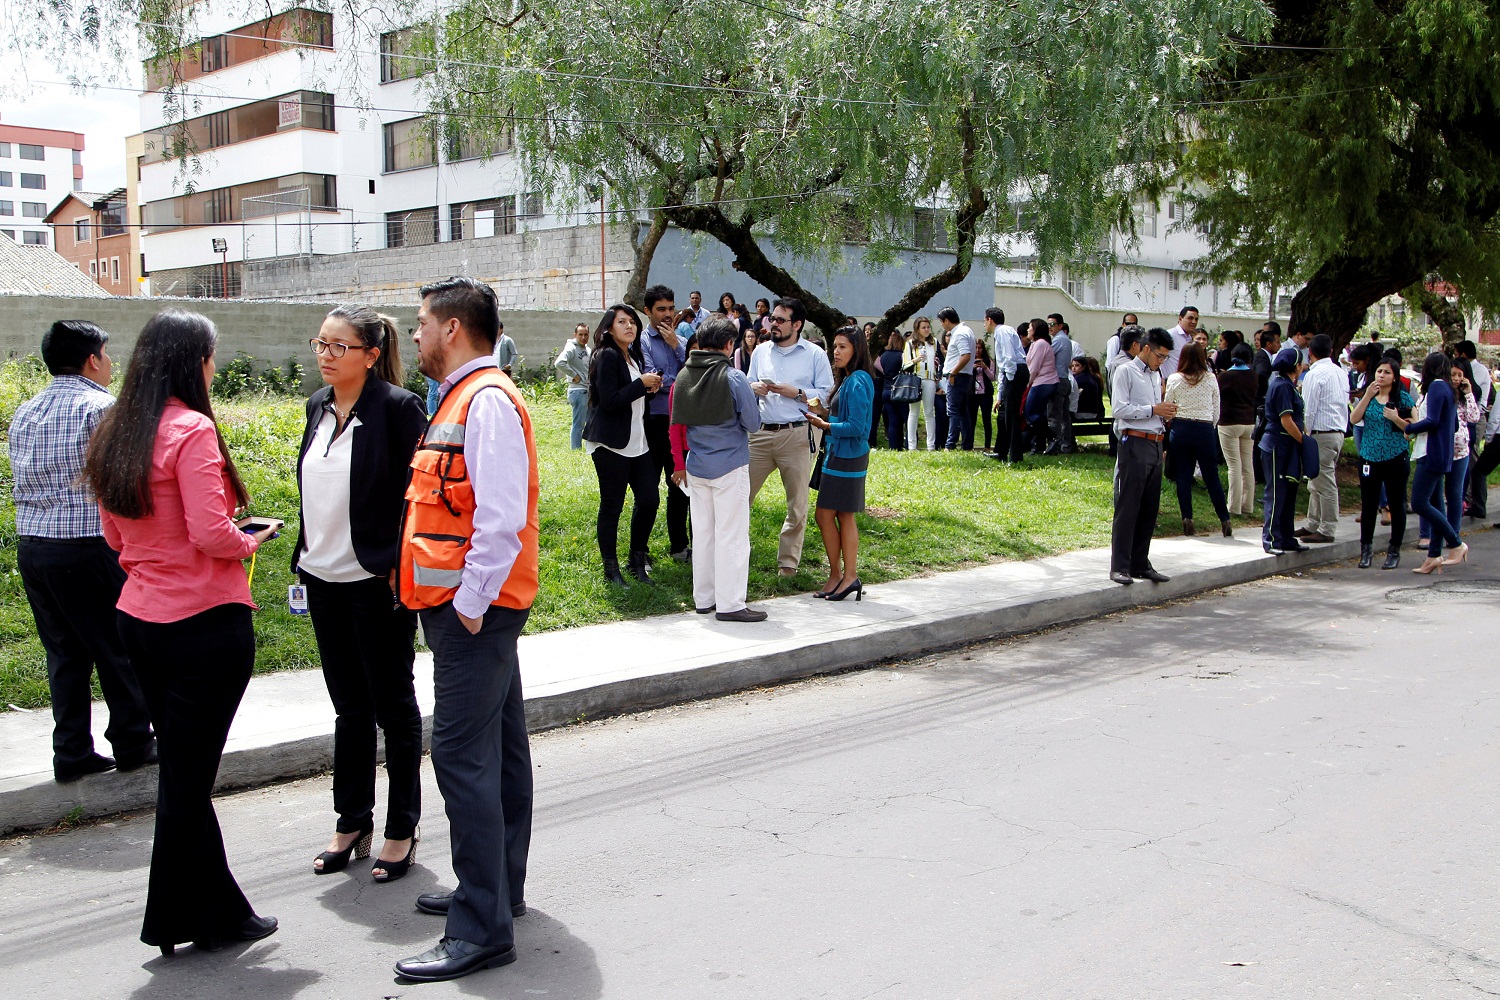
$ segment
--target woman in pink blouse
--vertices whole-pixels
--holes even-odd
[[[242,560],[252,555],[274,529],[249,534],[236,527],[234,516],[249,500],[213,418],[208,388],[214,374],[215,328],[203,315],[168,309],[147,322],[135,346],[118,400],[101,422],[89,448],[85,472],[101,507],[103,531],[128,576],[117,605],[120,631],[138,676],[158,738],[160,763],[154,846],[141,940],[171,955],[177,944],[191,942],[205,950],[266,936],[277,928],[276,919],[256,915],[230,872],[211,796],[229,727],[248,682],[254,660],[253,605]]]

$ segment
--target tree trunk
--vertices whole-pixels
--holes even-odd
[[[643,239],[640,235],[638,223],[634,218],[629,220],[631,243],[635,254],[633,266],[623,299],[628,304],[639,310],[644,310],[644,291],[649,281],[649,273],[656,249],[665,233],[668,223],[665,213],[656,209],[652,214],[651,224]]]
[[[1442,331],[1442,346],[1448,348],[1466,339],[1466,320],[1462,310],[1443,295],[1428,288],[1425,282],[1419,282],[1402,293],[1407,301],[1421,309]]]
[[[1292,300],[1288,332],[1304,319],[1311,320],[1317,332],[1332,336],[1335,353],[1342,351],[1356,335],[1364,323],[1368,307],[1386,296],[1397,293],[1420,281],[1424,275],[1423,269],[1414,262],[1372,257],[1337,257],[1324,262]]]
[[[673,207],[665,210],[671,221],[689,231],[700,232],[710,236],[735,253],[732,266],[755,280],[778,298],[794,297],[802,301],[806,309],[808,320],[830,337],[836,329],[844,324],[845,314],[805,288],[785,270],[774,263],[765,255],[754,237],[750,222],[733,222],[716,206]]]

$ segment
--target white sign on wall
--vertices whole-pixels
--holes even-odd
[[[300,100],[293,99],[278,101],[279,111],[279,127],[297,126],[301,123],[302,113],[302,108]]]

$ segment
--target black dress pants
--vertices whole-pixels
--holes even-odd
[[[151,946],[222,938],[254,913],[230,871],[211,796],[229,728],[249,680],[254,660],[254,638],[250,606],[226,603],[177,622],[152,623],[119,612],[119,630],[136,671],[156,729],[159,758],[159,780],[150,877],[141,940]]]
[[[618,529],[627,487],[633,495],[634,501],[630,529],[630,552],[647,552],[659,502],[659,464],[650,452],[629,459],[600,445],[592,454],[599,486],[600,504],[596,522],[596,538],[604,561],[618,561]],[[683,495],[674,485],[668,492]]]
[[[972,374],[954,373],[950,378],[947,394],[947,416],[948,420],[946,445],[950,451],[960,447],[965,451],[972,450],[974,433],[969,407],[973,394],[974,378]]]
[[[1360,459],[1361,516],[1360,531],[1362,545],[1372,545],[1381,504],[1382,488],[1388,497],[1402,498],[1391,505],[1391,530],[1388,547],[1392,551],[1399,551],[1403,543],[1407,517],[1405,499],[1410,471],[1410,463],[1407,455],[1403,454],[1395,458],[1380,462],[1371,462]]]
[[[387,581],[379,578],[332,584],[304,572],[302,576],[326,685],[335,710],[333,794],[339,834],[373,829],[376,783],[376,726],[384,733],[388,798],[383,837],[400,841],[412,837],[420,815],[420,764],[422,753],[422,720],[413,684],[415,614],[396,605]]]
[[[1159,511],[1162,479],[1163,457],[1161,443],[1128,435],[1120,440],[1114,483],[1114,510],[1111,539],[1111,571],[1139,575],[1151,568],[1149,549]]]
[[[63,540],[21,535],[17,547],[18,568],[46,657],[53,716],[53,769],[66,770],[85,761],[95,752],[91,731],[91,676],[96,668],[110,717],[105,734],[117,758],[144,755],[152,736],[146,703],[118,630],[116,604],[126,577],[115,553],[101,537]]]
[[[650,454],[656,466],[652,481],[652,489],[656,490],[662,478],[666,479],[667,487],[666,515],[670,553],[679,553],[690,547],[689,523],[690,505],[689,497],[671,482],[671,474],[676,471],[669,437],[670,415],[647,413],[646,418],[646,435]],[[641,511],[641,496],[636,493],[636,512]],[[632,541],[632,550],[645,552],[647,548],[644,542],[638,549]],[[657,507],[651,507],[653,525]]]
[[[991,447],[994,434],[992,419],[992,411],[994,399],[992,388],[988,388],[984,393],[975,393],[970,399],[970,412],[968,418],[968,434],[972,442],[977,435],[977,421],[982,418],[984,433],[984,448],[987,452]]]
[[[883,410],[889,448],[896,451],[906,450],[906,428],[910,403],[893,401],[890,394],[891,386],[887,384],[883,396]]]
[[[1174,477],[1180,514],[1185,520],[1193,517],[1192,491],[1195,468],[1200,471],[1216,515],[1220,521],[1228,520],[1229,516],[1223,485],[1219,478],[1217,431],[1211,421],[1176,419],[1171,424],[1169,441],[1174,463]]]
[[[532,822],[533,777],[516,643],[530,611],[489,606],[478,634],[469,634],[450,603],[420,613],[425,636],[434,655],[434,703],[431,760],[450,826],[452,867],[458,883],[447,916],[446,935],[484,946],[507,946],[514,943],[511,906],[523,901]]]
[[[1295,534],[1295,510],[1299,483],[1283,475],[1289,463],[1289,452],[1287,446],[1283,446],[1281,455],[1274,451],[1259,450],[1265,479],[1263,502],[1263,544],[1282,549],[1293,549],[1298,543]]]
[[[1002,407],[1004,418],[1005,446],[997,446],[997,451],[1004,456],[1007,452],[1010,462],[1020,462],[1025,448],[1024,432],[1025,427],[1022,414],[1022,404],[1029,382],[1029,370],[1025,364],[1018,364],[1014,377],[1003,382],[1003,394]]]
[[[1477,457],[1473,457],[1471,452],[1470,475],[1471,516],[1481,519],[1487,517],[1488,477],[1500,464],[1500,435],[1491,438],[1483,445],[1483,449]]]

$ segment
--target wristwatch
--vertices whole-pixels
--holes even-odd
[[[805,402],[806,400],[805,392],[800,387],[797,392],[797,398],[799,402]]]

